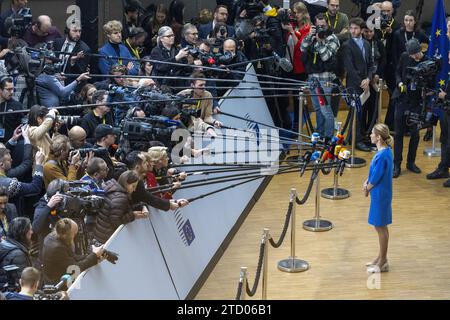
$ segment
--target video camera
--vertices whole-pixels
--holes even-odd
[[[31,8],[22,8],[15,14],[10,17],[6,18],[4,25],[7,34],[11,37],[22,38],[26,30],[32,23],[33,18],[31,12]]]
[[[100,196],[105,194],[103,190],[92,191],[80,187],[80,185],[87,185],[88,183],[76,181],[74,182],[69,182],[69,190],[61,194],[62,200],[56,209],[58,214],[64,217],[75,219],[84,219],[86,214],[95,214],[107,205],[106,199]]]
[[[240,12],[244,11],[245,9],[247,14],[245,18],[248,19],[252,19],[256,16],[262,14],[264,9],[264,5],[259,1],[249,0],[243,0],[243,2],[241,5]]]
[[[431,60],[427,60],[420,63],[416,66],[412,67],[408,67],[408,75],[409,75],[413,78],[424,77],[428,77],[436,75],[438,73],[440,66],[440,61],[436,59],[429,59]]]
[[[19,280],[20,276],[18,272],[19,268],[18,266],[14,265],[7,265],[2,268],[4,273],[6,273],[7,282],[0,289],[1,292],[19,292],[20,290]]]
[[[135,118],[132,120],[125,120],[123,124],[122,135],[123,133],[124,138],[131,140],[142,140],[144,139],[148,141],[156,140],[159,141],[165,141],[170,140],[172,134],[176,129],[176,127],[167,127],[163,128],[155,126],[155,124],[147,120],[141,121],[137,120],[140,118]]]
[[[280,10],[277,16],[277,17],[281,24],[286,25],[293,23],[296,24],[297,22],[297,20],[295,18],[288,10],[284,9],[285,10]]]

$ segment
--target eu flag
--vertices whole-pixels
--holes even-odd
[[[438,88],[441,88],[445,90],[445,86],[448,78],[449,66],[448,54],[449,50],[449,40],[447,36],[447,27],[445,9],[443,0],[436,0],[433,20],[428,51],[428,56],[437,58],[441,60],[441,70],[438,76]]]

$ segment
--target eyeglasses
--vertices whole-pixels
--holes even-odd
[[[173,34],[169,35],[166,35],[162,37],[169,38],[175,37],[175,35]]]
[[[199,35],[198,31],[197,33],[190,33],[191,35],[198,36]]]

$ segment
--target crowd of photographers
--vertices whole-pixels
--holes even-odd
[[[104,249],[104,245],[119,226],[148,216],[152,207],[166,211],[189,205],[186,199],[173,199],[173,193],[187,176],[170,167],[171,132],[179,127],[213,136],[224,125],[213,116],[221,111],[217,102],[227,89],[242,81],[248,61],[252,62],[258,74],[268,74],[307,82],[316,119],[315,130],[323,137],[333,137],[342,90],[356,94],[369,91],[373,94],[362,107],[362,115],[357,117],[356,148],[367,152],[374,148],[368,139],[376,110],[376,88],[380,78],[385,80],[391,98],[385,121],[395,133],[395,178],[401,173],[403,136],[411,135],[406,169],[421,173],[415,162],[420,125],[411,125],[409,114],[421,114],[425,98],[422,88],[434,88],[434,66],[425,54],[428,38],[420,28],[414,12],[408,10],[402,18],[394,15],[400,1],[376,2],[381,12],[375,29],[359,17],[350,18],[340,8],[340,0],[317,1],[307,0],[294,3],[288,11],[271,6],[268,1],[218,1],[214,12],[204,9],[188,24],[183,20],[184,2],[173,0],[168,8],[161,4],[144,7],[138,2],[130,0],[124,10],[124,21],[108,21],[103,27],[107,40],[96,55],[81,39],[83,30],[77,21],[66,26],[62,35],[48,16],[32,17],[26,0],[11,0],[11,9],[0,16],[0,69],[4,75],[0,77],[0,248],[0,291],[13,291],[7,294],[8,299],[30,299],[45,284],[43,297],[53,297],[55,292],[65,288],[61,279],[73,265],[82,271],[106,259],[114,264],[118,256]],[[276,126],[295,130],[296,93],[286,98],[266,98]],[[445,111],[441,119],[442,160],[437,170],[428,175],[428,179],[449,178],[449,115],[445,91],[438,94]],[[174,186],[170,192],[153,193],[148,189],[167,184]],[[277,93],[276,87],[265,87],[264,94]],[[193,157],[201,154],[202,150],[191,149]],[[94,72],[104,77],[93,77]],[[450,180],[443,185],[450,187]]]

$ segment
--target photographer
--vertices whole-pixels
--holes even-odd
[[[86,138],[87,136],[85,131],[82,127],[78,126],[74,126],[69,130],[68,135],[71,148],[72,149],[88,148],[92,148],[91,144],[86,142]]]
[[[137,59],[141,59],[141,54],[143,50],[143,47],[146,36],[147,35],[143,28],[138,27],[134,27],[129,30],[129,32],[128,36],[125,41],[125,45],[128,49],[130,54],[135,58]]]
[[[186,109],[181,109],[181,111],[178,107],[172,106],[166,106],[162,111],[162,115],[170,119],[175,120],[183,122],[182,123],[190,132],[199,134],[200,133],[205,133],[209,136],[216,137],[217,135],[215,131],[213,126],[204,122],[199,116],[199,112],[194,110],[194,111]]]
[[[46,283],[56,284],[62,276],[68,272],[68,268],[72,266],[78,266],[80,271],[81,272],[97,264],[103,260],[102,256],[104,252],[103,246],[99,247],[92,246],[92,253],[84,256],[75,255],[73,248],[74,248],[74,240],[78,232],[78,225],[72,219],[64,218],[57,222],[53,232],[51,233],[45,238],[43,248],[43,264],[44,278]]]
[[[221,22],[222,23],[226,24],[228,17],[228,8],[223,5],[219,5],[215,8],[214,13],[214,20],[207,24],[200,25],[198,29],[199,33],[199,38],[202,39],[207,39],[208,37],[214,29],[217,23]],[[234,27],[228,25],[224,25],[226,26],[227,34],[228,37],[233,37],[235,36],[235,32]]]
[[[61,179],[57,179],[50,182],[47,188],[46,194],[39,200],[35,207],[33,222],[32,227],[37,236],[39,248],[39,258],[42,259],[42,248],[45,237],[50,233],[53,227],[59,219],[56,210],[63,200],[63,196],[60,194],[65,192],[69,189],[69,185],[67,181]]]
[[[166,76],[170,77],[177,76],[182,71],[183,67],[167,64],[164,62],[175,63],[187,63],[188,50],[185,48],[179,50],[174,46],[175,36],[173,30],[169,27],[165,26],[160,28],[158,32],[157,45],[151,52],[151,59],[160,61],[161,63],[154,64],[153,73],[154,76]],[[157,79],[156,82],[161,85],[170,85],[177,82],[174,80]]]
[[[450,157],[450,107],[447,105],[448,110],[443,111],[443,115],[440,122],[441,130],[441,160],[436,170],[425,177],[430,180],[435,179],[449,179]],[[446,92],[444,92],[441,88],[441,92],[439,94],[439,99],[445,104],[448,104],[450,96],[450,85],[447,85]],[[450,179],[443,183],[443,186],[449,188],[450,186]]]
[[[108,172],[105,180],[109,180],[114,178],[115,170],[114,164],[112,159],[110,156],[109,151],[111,147],[115,142],[116,138],[113,127],[109,125],[99,124],[95,130],[95,134],[96,142],[93,148],[96,149],[102,149],[106,151],[96,156],[102,159],[106,162],[108,168]]]
[[[6,30],[5,25],[6,20],[11,17],[16,16],[20,13],[21,10],[26,8],[29,1],[25,0],[11,0],[11,4],[10,9],[2,13],[0,17],[0,44],[4,47],[6,47],[10,36],[7,32],[9,30]]]
[[[118,21],[114,20],[110,21],[103,26],[103,29],[108,39],[108,41],[103,47],[99,49],[99,54],[107,56],[108,58],[104,57],[99,59],[99,69],[101,74],[109,74],[110,70],[113,65],[118,64],[124,65],[128,68],[128,73],[132,75],[137,75],[139,70],[138,63],[128,60],[133,58],[126,46],[122,44],[122,24]],[[109,57],[113,57],[112,59]]]
[[[59,57],[63,62],[62,72],[68,74],[82,74],[86,72],[88,68],[90,59],[89,56],[91,50],[85,42],[81,40],[82,30],[80,21],[74,21],[70,26],[65,28],[64,32],[65,34],[65,38],[57,39],[54,42],[54,47],[55,51],[59,51],[67,53],[67,55],[61,54]],[[66,85],[73,81],[73,79],[66,79]]]
[[[98,214],[94,231],[95,240],[103,244],[107,241],[120,225],[129,223],[137,219],[141,219],[148,218],[148,210],[145,206],[141,206],[140,210],[135,210],[132,205],[130,196],[136,189],[140,177],[133,171],[127,171],[122,173],[117,181],[113,179],[108,181],[104,184],[103,188],[110,203],[110,207],[104,207]]]
[[[216,114],[221,110],[218,108],[213,108],[213,101],[211,93],[205,89],[206,81],[197,78],[205,78],[204,74],[196,72],[191,75],[191,89],[187,89],[182,91],[177,94],[181,96],[193,99],[205,99],[203,100],[199,100],[196,105],[183,105],[183,108],[187,109],[200,111],[200,118],[206,123],[212,125],[217,128],[220,128],[222,124],[221,122],[214,119],[212,114]]]
[[[28,135],[35,152],[38,150],[44,153],[45,157],[49,156],[51,142],[50,131],[55,128],[56,124],[56,120],[58,112],[56,109],[49,109],[43,106],[35,105],[30,110],[28,118]]]
[[[188,24],[185,24],[182,30],[182,34],[181,47],[183,48],[188,46],[197,47],[198,45],[199,37],[199,33],[196,26],[190,23],[186,23]]]
[[[45,187],[47,187],[52,180],[61,179],[69,181],[77,180],[77,173],[82,164],[79,152],[72,153],[69,160],[70,145],[68,137],[62,135],[58,135],[52,139],[52,142],[50,148],[50,152],[44,167],[44,179]]]
[[[88,163],[86,169],[86,174],[79,180],[89,182],[88,188],[92,191],[96,189],[100,189],[104,182],[107,177],[109,169],[106,163],[102,158],[96,157],[92,157]]]
[[[19,274],[27,267],[32,266],[30,256],[28,251],[31,245],[31,237],[33,232],[30,220],[24,217],[19,217],[14,219],[13,219],[9,226],[6,240],[0,241],[0,288],[2,288],[7,281],[6,275],[3,270],[3,267],[10,265],[14,265],[19,268],[17,272]]]
[[[23,197],[38,195],[42,191],[43,183],[43,169],[44,155],[40,152],[36,153],[34,171],[32,179],[30,183],[21,182],[16,178],[10,178],[6,176],[6,172],[10,170],[12,161],[9,150],[5,148],[0,148],[0,186],[7,188],[11,203],[15,203],[19,212],[21,212],[21,201],[23,201]]]
[[[20,292],[18,293],[14,292],[10,292],[6,293],[6,300],[19,301],[26,301],[33,300],[33,297],[38,290],[40,284],[41,276],[41,272],[37,269],[33,267],[28,267],[23,270],[19,280],[20,288]]]
[[[238,45],[236,39],[229,38],[224,41],[223,46],[223,61],[219,67],[223,68],[228,72],[220,72],[218,78],[217,87],[225,87],[230,86],[230,82],[228,83],[220,82],[220,79],[235,80],[242,80],[247,67],[245,63],[248,61],[242,52],[238,49]],[[222,89],[218,91],[219,96],[223,95],[226,91]],[[235,66],[230,68],[231,69],[227,68],[227,65],[232,65],[235,64],[240,64],[239,66]],[[231,86],[236,86],[240,83],[236,81],[231,84]],[[239,71],[242,73],[231,72],[233,71]]]
[[[336,68],[337,60],[336,54],[340,46],[337,36],[331,33],[327,25],[325,14],[318,14],[316,17],[315,26],[311,26],[310,34],[303,39],[301,46],[302,56],[302,60],[305,66],[309,81],[313,84],[314,91],[320,93],[327,95],[321,99],[317,96],[311,96],[313,106],[316,113],[317,124],[316,129],[321,136],[331,138],[334,132],[334,115],[330,103],[331,98],[329,95],[333,89],[329,84],[333,82],[336,78],[335,72]],[[327,82],[329,85],[322,85]]]
[[[12,111],[23,110],[24,106],[13,98],[14,90],[14,79],[8,76],[0,77],[0,112],[8,112]],[[12,136],[14,131],[21,123],[22,118],[24,114],[18,113],[12,114],[0,115],[0,128],[4,128],[4,133],[2,137],[0,134],[0,142],[7,142]]]
[[[42,73],[36,78],[36,89],[38,96],[41,105],[47,107],[55,107],[59,106],[68,100],[70,96],[75,90],[77,86],[90,79],[88,72],[80,74],[77,78],[68,85],[64,86],[60,73],[59,66],[57,65],[51,60],[45,58],[45,65]]]
[[[27,125],[23,126],[20,126],[15,130],[12,138],[8,142],[6,146],[12,153],[13,161],[10,169],[6,171],[6,175],[10,178],[25,179],[29,179],[33,162],[33,148],[29,139],[27,129]],[[23,136],[23,144],[18,144],[18,139]],[[12,165],[16,164],[16,166]]]
[[[85,130],[86,134],[86,140],[90,143],[95,143],[95,130],[99,124],[106,124],[113,125],[113,119],[110,106],[103,104],[106,104],[108,100],[108,92],[103,90],[99,90],[94,93],[92,99],[93,103],[98,105],[92,108],[93,109],[82,118],[81,127]]]
[[[405,111],[409,111],[415,113],[421,113],[422,105],[423,101],[422,96],[422,88],[430,88],[434,87],[434,81],[433,77],[429,77],[422,83],[418,84],[418,79],[412,78],[410,68],[416,66],[422,62],[429,60],[429,58],[423,54],[420,43],[417,39],[413,38],[407,42],[406,46],[407,52],[402,53],[397,69],[396,74],[397,88],[393,98],[399,97],[395,110],[394,162],[393,178],[397,178],[401,172],[401,167],[403,147],[403,139],[407,128]],[[409,128],[411,135],[409,145],[407,160],[407,169],[417,174],[422,173],[415,163],[419,139],[419,131],[417,126],[410,126]]]
[[[143,152],[133,151],[127,155],[126,160],[128,167],[132,170],[138,175],[139,179],[136,189],[131,196],[133,205],[137,205],[143,203],[145,203],[150,206],[163,211],[173,210],[187,206],[189,203],[186,199],[170,200],[162,199],[154,195],[150,192],[146,190],[144,181],[146,180],[146,176],[148,172],[154,170],[151,164],[148,160],[148,156]]]
[[[9,197],[8,199],[8,194],[6,188],[0,186],[0,241],[6,238],[9,229],[9,225],[10,225],[13,219],[17,217],[17,212],[16,208],[14,204],[8,203]]]
[[[381,2],[381,8],[380,29],[375,31],[376,38],[382,42],[386,57],[393,57],[396,53],[393,46],[394,36],[395,32],[400,28],[400,24],[394,17],[394,8],[392,2],[388,1]],[[391,98],[396,86],[396,79],[395,74],[396,66],[394,63],[394,59],[386,59],[386,63],[380,75],[385,81],[389,91],[389,95]],[[395,105],[390,98],[386,115],[385,122],[389,127],[391,131],[394,131],[394,111]]]
[[[37,16],[37,20],[33,22],[31,26],[27,28],[24,34],[23,38],[31,48],[41,43],[45,43],[49,41],[55,40],[62,37],[58,29],[54,26],[52,26],[52,21],[50,17],[46,15],[42,15],[38,17]]]

